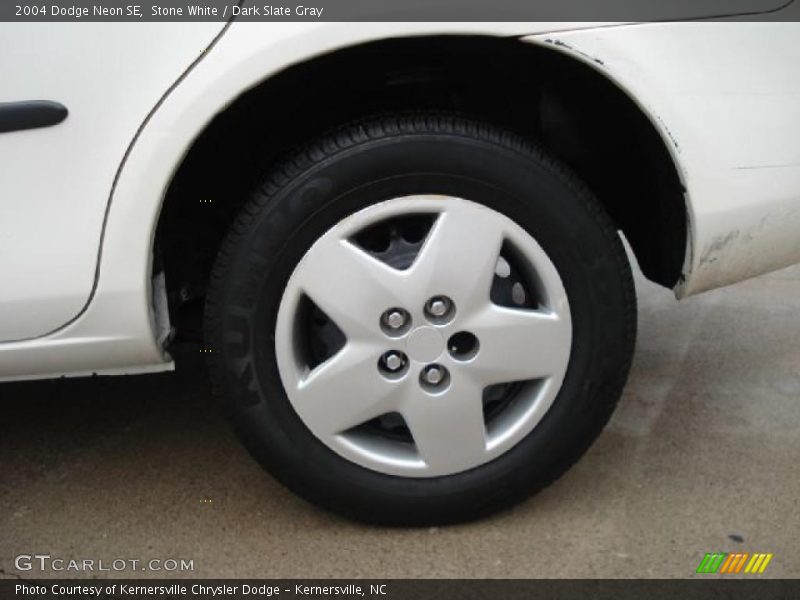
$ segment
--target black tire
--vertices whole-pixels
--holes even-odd
[[[599,203],[575,176],[526,139],[483,123],[443,114],[418,114],[380,117],[353,124],[313,143],[267,177],[231,227],[214,267],[207,296],[205,323],[213,385],[229,409],[235,429],[253,456],[278,480],[305,499],[350,518],[374,523],[416,525],[466,521],[511,506],[560,477],[587,449],[611,416],[627,376],[635,343],[636,301],[630,268],[616,228]],[[574,341],[566,378],[551,408],[535,429],[508,452],[490,462],[465,472],[434,478],[403,478],[370,471],[339,456],[314,437],[295,413],[280,382],[274,350],[275,321],[282,291],[295,266],[314,241],[337,222],[359,209],[384,199],[413,194],[448,194],[483,203],[513,219],[538,241],[559,271],[571,305]]]

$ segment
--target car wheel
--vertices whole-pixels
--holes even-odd
[[[470,520],[516,503],[561,475],[588,447],[610,417],[628,373],[635,340],[636,302],[629,265],[615,227],[600,205],[574,175],[524,138],[479,122],[439,113],[376,117],[346,127],[309,145],[267,176],[234,223],[213,269],[207,298],[206,325],[212,381],[229,408],[233,424],[249,450],[271,474],[305,499],[354,519],[387,524],[428,524]]]

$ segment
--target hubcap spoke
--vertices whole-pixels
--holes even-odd
[[[396,293],[402,287],[401,274],[367,254],[346,240],[333,237],[314,247],[314,251],[304,258],[303,268],[298,270],[298,285],[308,296],[344,333],[351,340],[369,338],[378,332],[383,307],[392,306],[396,303]]]
[[[419,391],[414,394],[413,400],[403,405],[402,412],[421,458],[432,471],[441,474],[463,470],[483,462],[487,446],[486,431],[483,414],[481,391],[468,381],[456,382],[444,393],[434,396]]]
[[[466,313],[476,309],[488,302],[492,282],[504,235],[504,223],[493,213],[488,213],[470,204],[458,205],[447,209],[438,216],[423,246],[412,267],[411,277],[418,288],[443,294],[453,299],[460,312]]]
[[[396,407],[405,383],[401,381],[391,381],[380,375],[377,366],[377,357],[374,349],[365,344],[348,343],[340,352],[316,368],[304,379],[298,382],[292,394],[295,409],[303,415],[307,425],[319,435],[334,435],[361,424],[373,418],[391,411]]]
[[[494,305],[490,305],[476,316],[469,325],[469,329],[480,341],[480,350],[466,372],[477,381],[484,385],[536,379],[552,376],[564,370],[568,360],[571,346],[571,325],[558,314],[549,312],[506,308]]]

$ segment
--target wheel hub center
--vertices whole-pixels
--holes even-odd
[[[426,363],[433,361],[439,357],[444,350],[445,344],[443,337],[434,327],[426,326],[421,326],[412,331],[409,335],[406,343],[407,349],[407,353],[413,360]]]

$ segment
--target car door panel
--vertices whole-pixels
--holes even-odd
[[[0,342],[34,338],[55,330],[79,314],[88,301],[94,284],[105,212],[118,168],[135,134],[155,105],[187,68],[195,62],[226,24],[222,23],[173,24],[169,23],[7,23],[0,25],[0,102],[9,103],[44,100],[61,103],[68,110],[68,118],[51,126],[0,133],[0,331]]]

